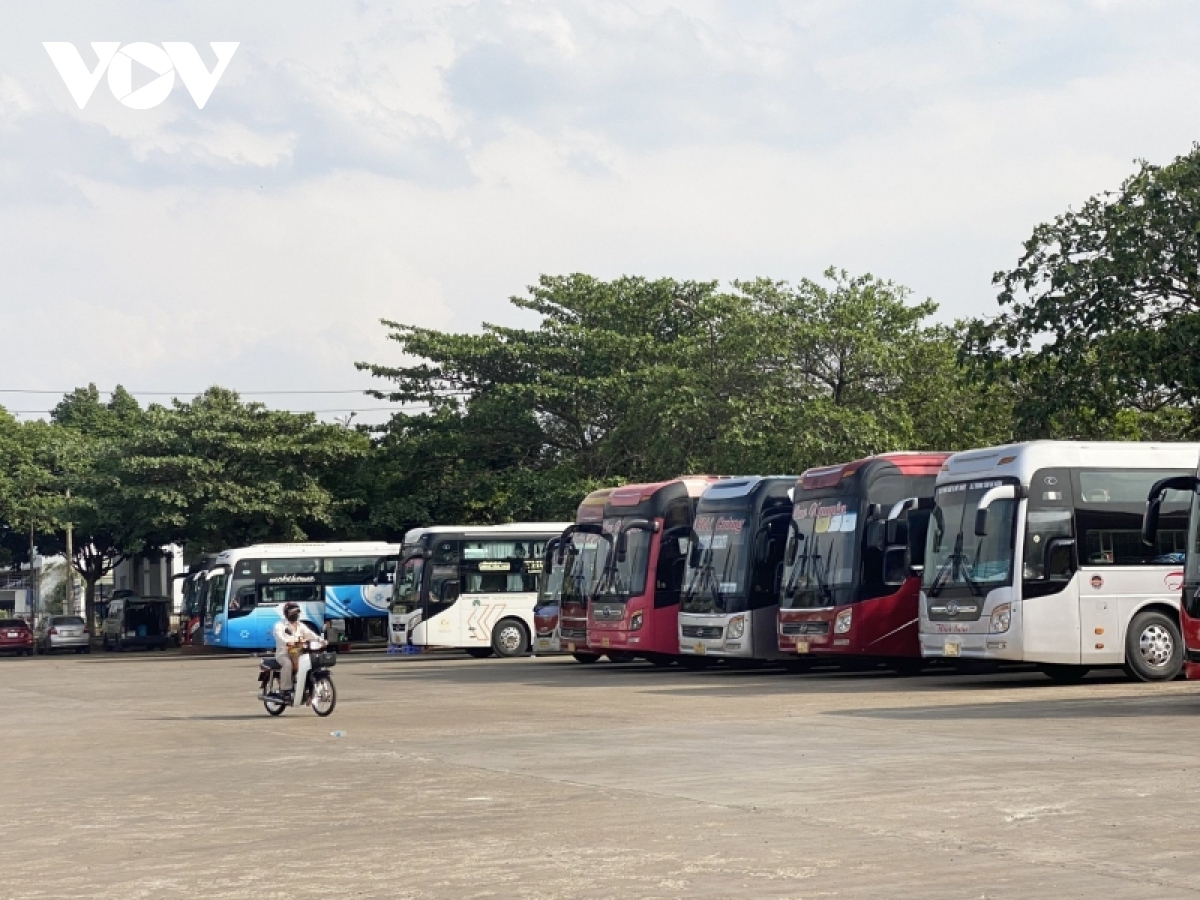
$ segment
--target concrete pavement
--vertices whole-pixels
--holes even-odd
[[[1031,671],[982,677],[690,672],[553,659],[475,661],[456,657],[345,656],[334,670],[340,705],[328,720],[304,710],[269,719],[255,700],[255,662],[244,658],[102,655],[0,660],[5,819],[0,826],[0,892],[13,897],[162,897],[639,898],[662,897],[867,898],[1200,897],[1196,828],[1200,684],[1128,684],[1119,673],[1094,675],[1080,686],[1062,687]]]

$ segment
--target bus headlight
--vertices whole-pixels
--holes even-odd
[[[726,637],[730,639],[739,639],[744,635],[745,627],[745,615],[739,615],[732,618],[729,622],[727,628]]]
[[[835,620],[834,631],[837,634],[843,634],[847,633],[851,630],[853,610],[849,609],[839,612]]]
[[[641,629],[643,624],[643,611],[637,611],[632,616],[630,622],[630,631],[636,631]]]
[[[1003,603],[994,608],[989,623],[989,633],[995,634],[1007,632],[1011,624],[1011,603]]]

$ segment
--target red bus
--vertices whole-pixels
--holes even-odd
[[[604,565],[610,538],[602,533],[605,503],[612,489],[601,489],[588,494],[579,506],[574,524],[548,546],[541,593],[535,613],[536,649],[543,652],[563,651],[572,654],[577,661],[587,663],[598,661],[601,654],[591,651],[587,641],[587,598],[594,586]]]
[[[890,453],[835,466],[809,470],[801,476],[795,488],[791,528],[783,565],[778,620],[779,651],[799,657],[838,657],[885,663],[902,674],[920,671],[922,664],[919,638],[920,575],[916,569],[922,558],[936,476],[950,453]],[[913,508],[909,498],[918,498],[922,508]]]
[[[708,485],[718,480],[717,476],[689,476],[661,483],[628,485],[613,489],[605,502],[603,529],[611,538],[605,565],[587,608],[588,647],[593,652],[626,654],[647,660],[656,665],[669,665],[679,657],[678,614],[688,548],[698,499]]]

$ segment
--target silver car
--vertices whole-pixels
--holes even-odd
[[[82,617],[74,616],[52,616],[44,618],[39,625],[35,640],[39,651],[46,654],[60,650],[72,650],[77,653],[90,653],[90,634]]]

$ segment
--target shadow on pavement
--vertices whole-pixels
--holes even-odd
[[[1000,720],[1177,717],[1200,718],[1200,695],[1168,694],[1144,697],[1025,700],[979,704],[827,711],[822,715],[872,719],[937,721],[944,720]]]

